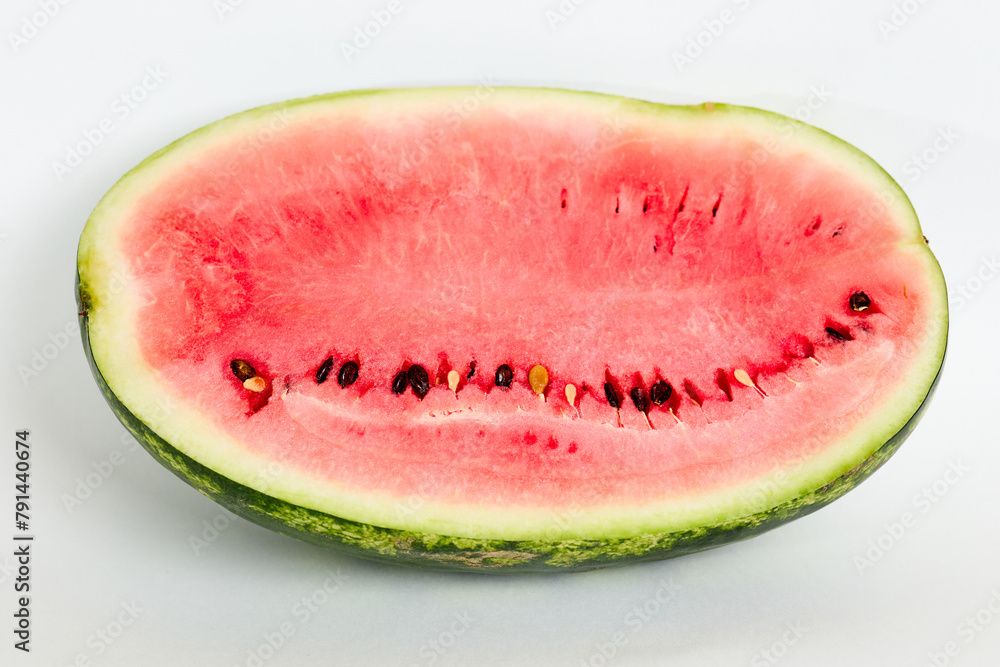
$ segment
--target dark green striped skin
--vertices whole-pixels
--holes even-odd
[[[856,487],[891,457],[918,423],[937,385],[941,367],[917,411],[893,437],[868,458],[838,478],[811,492],[765,511],[689,531],[601,540],[541,540],[513,541],[456,537],[399,530],[359,523],[291,504],[230,480],[180,452],[129,411],[107,385],[90,351],[86,293],[80,289],[78,276],[77,293],[84,350],[103,395],[121,422],[160,463],[198,490],[236,514],[266,528],[310,543],[365,558],[430,569],[504,573],[577,571],[670,558],[708,549],[755,536],[815,511]]]

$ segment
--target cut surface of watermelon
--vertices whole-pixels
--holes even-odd
[[[372,556],[456,566],[593,566],[681,553],[747,536],[817,507],[852,488],[897,448],[929,396],[944,357],[948,307],[943,279],[905,194],[869,157],[826,133],[768,112],[724,105],[671,107],[608,96],[539,89],[498,89],[481,101],[468,88],[363,92],[311,98],[257,109],[211,124],[156,153],[122,179],[94,210],[81,239],[78,268],[85,345],[106,395],[123,421],[159,459],[200,489],[253,520],[312,541],[355,548]]]

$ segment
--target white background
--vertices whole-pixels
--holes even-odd
[[[6,0],[0,13],[0,194],[0,257],[3,453],[0,457],[0,664],[9,665],[411,665],[996,665],[1000,653],[1000,597],[1000,456],[997,397],[1000,282],[992,268],[1000,254],[1000,216],[991,201],[999,194],[1000,4],[985,0],[887,0],[654,2],[589,0],[555,23],[560,1],[448,2],[401,0],[401,11],[348,62],[340,47],[389,3],[242,0],[175,0],[168,2]],[[411,571],[347,558],[279,536],[230,516],[129,444],[90,376],[78,337],[59,334],[76,321],[73,286],[76,240],[91,209],[116,179],[152,151],[205,123],[252,106],[311,94],[365,87],[476,83],[546,85],[610,92],[666,102],[726,101],[797,114],[863,148],[897,178],[910,195],[950,285],[953,324],[945,373],[925,419],[901,451],[867,483],[826,509],[757,539],[674,561],[573,575],[502,578]],[[13,650],[13,431],[32,429],[32,653]],[[54,165],[107,117],[114,127],[71,172],[57,175]],[[144,98],[125,117],[114,104],[123,95]],[[159,68],[161,81],[134,94],[148,68]],[[295,606],[312,595],[322,601],[306,619]],[[667,603],[655,601],[663,581],[674,586]],[[689,48],[690,62],[679,67],[675,55]],[[923,170],[911,160],[924,153],[929,163]],[[68,508],[68,496],[90,496]],[[645,620],[629,613],[646,605]]]

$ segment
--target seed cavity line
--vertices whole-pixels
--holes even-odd
[[[640,381],[627,392],[635,409],[642,414],[649,430],[655,429],[648,416],[652,406],[665,407],[677,423],[682,423],[670,402],[675,393],[672,384],[662,379],[657,379],[647,390]],[[431,388],[430,375],[421,364],[407,364],[395,374],[390,384],[391,391],[398,396],[411,389],[418,400],[423,400]],[[234,359],[229,363],[232,373],[248,391],[259,393],[267,389],[267,382],[245,359]],[[551,379],[548,369],[543,364],[533,364],[527,372],[527,384],[543,403],[547,402]],[[617,425],[623,427],[621,418],[622,394],[611,377],[610,370],[606,370],[607,381],[603,384],[603,393],[608,406],[615,410]],[[343,363],[336,376],[340,388],[346,388],[356,383],[361,375],[361,366],[356,357]],[[502,363],[495,369],[493,385],[501,390],[509,390],[515,381],[515,370],[509,363]],[[873,301],[865,292],[855,291],[849,296],[848,305],[854,313],[876,312]],[[739,384],[752,389],[763,399],[768,396],[751,374],[745,368],[733,368],[732,376]],[[854,339],[847,327],[832,322],[823,329],[828,337],[839,343],[850,342]],[[447,388],[457,397],[463,385],[462,373],[455,369],[450,369],[443,375]],[[334,357],[327,357],[316,370],[315,380],[318,385],[325,383],[335,364]],[[576,384],[568,383],[564,386],[563,397],[579,416],[578,400],[580,396]],[[683,389],[693,404],[701,408],[702,399],[689,381],[685,379]],[[477,361],[471,360],[464,381],[469,383],[477,374]],[[720,385],[729,400],[733,400],[724,372],[720,369]],[[821,362],[812,353],[806,357],[818,366]],[[799,385],[797,381],[784,374],[793,385]],[[585,393],[591,391],[585,384],[581,386]],[[440,375],[435,384],[442,380]]]

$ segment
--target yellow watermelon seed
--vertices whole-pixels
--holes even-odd
[[[546,368],[541,365],[535,365],[530,370],[528,376],[529,383],[533,391],[544,399],[544,393],[548,386],[549,382],[549,376]]]

